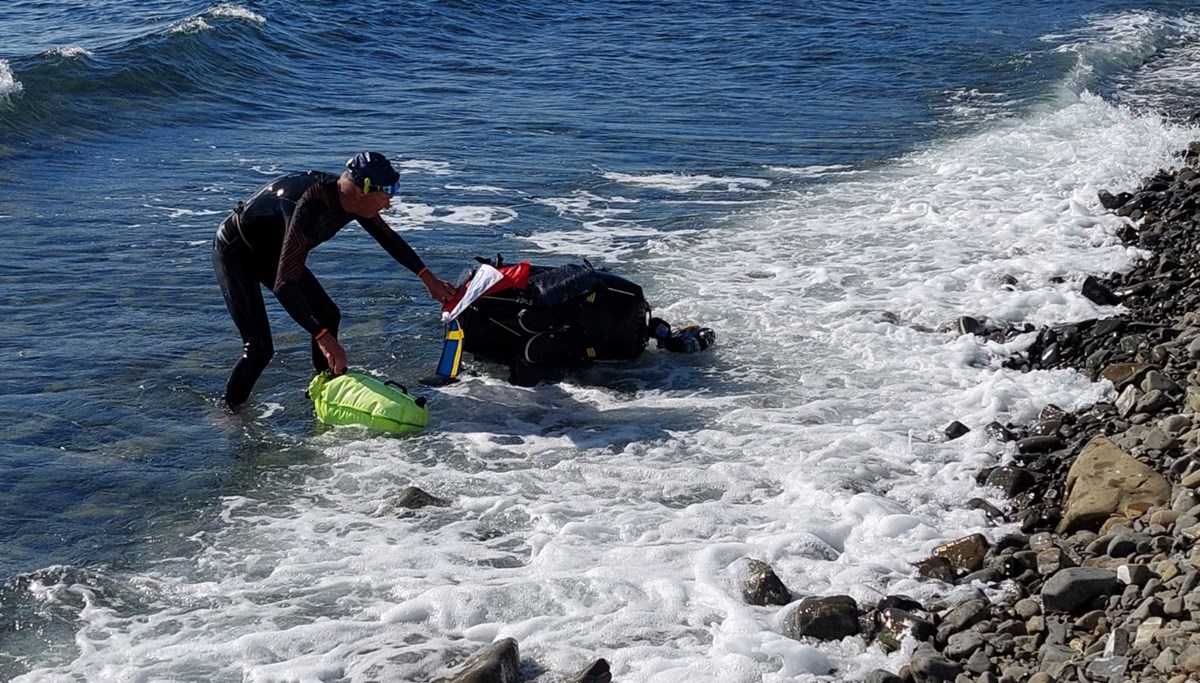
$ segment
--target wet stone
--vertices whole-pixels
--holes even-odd
[[[785,605],[791,602],[791,594],[789,590],[778,577],[772,567],[764,562],[756,560],[749,560],[747,564],[748,578],[742,590],[743,599],[747,604],[760,606],[775,605]]]

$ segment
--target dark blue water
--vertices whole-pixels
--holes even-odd
[[[244,0],[235,4],[118,0],[71,3],[11,0],[0,6],[0,316],[5,334],[0,406],[0,672],[28,667],[9,652],[70,652],[69,618],[26,609],[29,577],[102,567],[112,571],[188,554],[196,532],[215,522],[216,500],[288,479],[290,467],[316,457],[309,440],[317,432],[302,396],[309,352],[301,330],[270,304],[279,352],[243,415],[227,416],[215,401],[240,347],[211,274],[209,244],[216,225],[233,205],[277,173],[312,168],[335,171],[356,151],[374,148],[405,162],[403,210],[392,221],[435,271],[450,279],[477,254],[536,255],[526,238],[568,222],[547,200],[591,191],[636,200],[624,220],[657,230],[718,229],[732,196],[718,187],[679,202],[652,187],[616,188],[609,174],[665,173],[771,179],[773,193],[822,180],[779,170],[834,166],[868,169],[915,149],[1042,108],[1083,89],[1180,120],[1196,111],[1196,92],[1138,87],[1159,61],[1184,62],[1196,38],[1170,28],[1176,21],[1196,22],[1189,2],[788,2],[492,2],[446,1],[306,3]],[[415,280],[389,260],[363,232],[352,227],[314,254],[310,263],[344,311],[351,363],[410,380],[426,373],[438,354],[437,310]],[[1123,50],[1098,25],[1128,26],[1150,16],[1161,25]],[[1081,53],[1060,47],[1087,39],[1111,47],[1100,68],[1076,77]],[[441,221],[463,207],[519,213],[517,221]],[[636,236],[623,268],[639,273]],[[653,295],[654,273],[641,273]]]

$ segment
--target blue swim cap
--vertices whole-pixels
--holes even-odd
[[[383,154],[376,152],[362,152],[347,161],[346,167],[354,184],[365,191],[383,191],[391,195],[397,194],[399,174]]]

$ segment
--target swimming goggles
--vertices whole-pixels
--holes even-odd
[[[386,185],[373,185],[370,177],[364,177],[362,183],[362,188],[364,193],[368,193],[374,191],[383,192],[390,196],[396,196],[399,192],[399,181]]]

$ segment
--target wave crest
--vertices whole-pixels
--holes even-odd
[[[0,103],[5,102],[9,96],[19,93],[23,90],[22,84],[16,80],[13,73],[6,60],[0,60]]]
[[[266,19],[262,16],[248,9],[232,3],[224,2],[209,9],[205,14],[214,17],[222,17],[240,19],[252,22],[261,25],[266,23]]]

